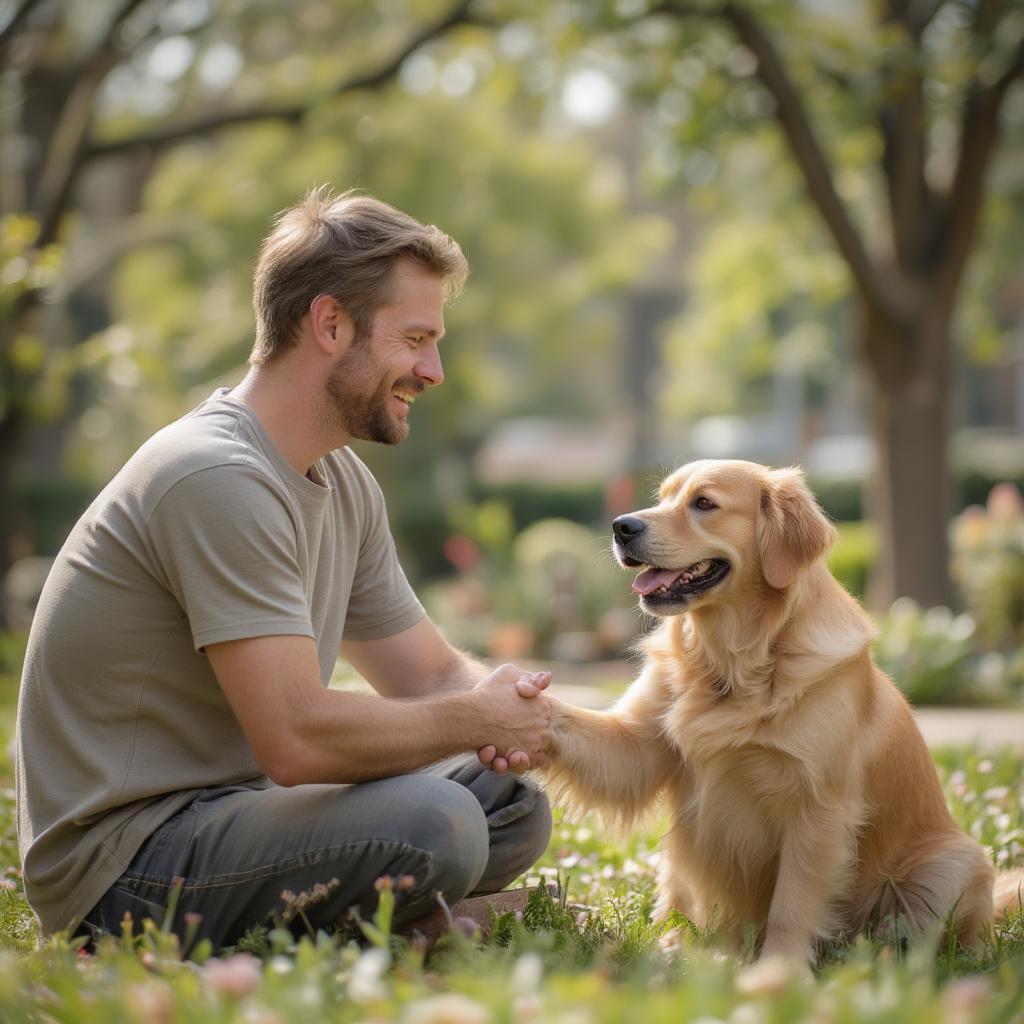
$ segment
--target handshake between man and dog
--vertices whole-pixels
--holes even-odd
[[[658,505],[614,520],[614,552],[622,565],[643,570],[632,585],[644,610],[664,621],[644,642],[645,664],[637,680],[607,713],[574,708],[552,698],[547,786],[557,799],[626,827],[663,799],[671,815],[660,868],[657,920],[676,908],[697,924],[714,924],[726,941],[738,946],[748,926],[756,928],[761,956],[813,959],[816,942],[842,934],[883,933],[901,919],[912,934],[948,925],[967,946],[977,945],[993,919],[1021,905],[1024,871],[996,873],[983,848],[960,829],[947,810],[932,760],[903,696],[871,659],[873,626],[856,601],[832,578],[823,558],[836,536],[796,469],[773,470],[740,461],[701,461],[684,466],[663,481]]]

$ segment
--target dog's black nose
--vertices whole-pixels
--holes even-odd
[[[645,531],[646,525],[642,519],[632,515],[624,515],[616,518],[612,524],[614,536],[619,543],[624,544],[632,540]]]

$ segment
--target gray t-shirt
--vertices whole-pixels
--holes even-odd
[[[329,680],[342,640],[388,637],[415,624],[424,614],[397,561],[381,491],[363,462],[347,447],[328,454],[304,478],[285,461],[248,407],[221,391],[146,442],[85,512],[60,551],[42,592],[29,637],[18,710],[16,769],[18,835],[27,895],[46,933],[75,926],[124,871],[147,836],[206,788],[236,783],[269,786],[202,650],[206,644],[266,635],[299,634],[315,638],[323,684]]]

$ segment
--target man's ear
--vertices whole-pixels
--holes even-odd
[[[342,306],[331,295],[321,294],[312,301],[309,312],[310,326],[314,340],[319,348],[333,356],[341,355],[351,342],[354,332],[352,321]]]
[[[826,518],[806,485],[803,473],[797,466],[785,469],[769,471],[761,495],[758,523],[758,540],[763,576],[772,588],[782,589],[790,585],[800,572],[826,553],[837,538],[836,530]]]

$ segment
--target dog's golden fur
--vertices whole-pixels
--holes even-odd
[[[620,700],[607,713],[577,709],[554,700],[549,789],[579,809],[594,809],[626,828],[662,797],[672,820],[663,844],[656,918],[674,909],[737,940],[753,924],[762,954],[807,958],[819,939],[865,930],[884,931],[900,920],[914,933],[949,922],[963,943],[976,944],[993,915],[994,869],[985,851],[956,825],[947,810],[932,761],[903,696],[871,660],[872,625],[860,607],[831,576],[823,557],[836,536],[795,469],[773,471],[751,463],[706,461],[686,465],[663,481],[658,505],[632,515],[642,534],[616,552],[629,563],[677,570],[714,557],[729,563],[729,573],[714,587],[674,604],[642,599],[664,622],[645,642],[644,670]],[[1016,905],[1024,872],[1000,877],[996,896],[1003,909]]]

